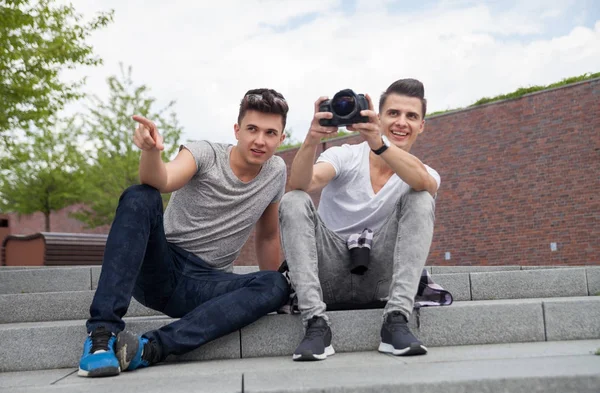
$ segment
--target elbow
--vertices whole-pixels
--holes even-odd
[[[427,174],[425,178],[420,179],[420,181],[416,184],[412,186],[412,189],[418,192],[425,191],[429,192],[433,197],[437,192],[437,182],[431,176]]]
[[[287,185],[286,188],[286,192],[298,190],[301,191],[308,192],[308,191],[310,187],[304,184],[297,183],[293,181],[290,180]]]
[[[140,175],[140,183],[146,185],[150,186],[157,189],[161,194],[170,192],[167,187],[167,184],[162,184],[156,181],[157,180],[150,177],[150,178],[143,176]]]

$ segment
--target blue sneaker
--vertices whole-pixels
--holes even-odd
[[[131,371],[136,369],[150,366],[158,361],[158,352],[154,344],[146,338],[141,336],[138,336],[128,331],[123,331],[118,334],[115,348],[117,357],[122,371]]]
[[[114,349],[116,337],[112,332],[108,331],[105,327],[101,326],[91,332],[85,342],[82,356],[79,365],[78,375],[84,377],[101,377],[118,375],[121,371]]]

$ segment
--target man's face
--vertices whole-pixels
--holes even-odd
[[[424,130],[424,120],[422,114],[422,104],[419,98],[395,94],[390,94],[387,99],[379,115],[383,134],[388,138],[391,143],[408,152],[416,140],[418,135]]]
[[[271,157],[284,139],[282,116],[278,114],[263,113],[249,109],[241,120],[241,124],[235,124],[234,129],[236,138],[238,142],[237,146],[244,161],[250,165],[261,165]]]

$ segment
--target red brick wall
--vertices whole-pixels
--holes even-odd
[[[515,99],[432,117],[427,120],[425,130],[411,152],[440,173],[442,184],[437,199],[435,233],[428,261],[428,265],[559,265],[600,264],[600,78]],[[256,265],[253,244],[246,244],[238,264]],[[330,141],[327,146],[360,142],[360,138],[353,136]],[[289,165],[296,151],[288,150],[280,154]],[[551,252],[550,242],[557,242],[557,251]],[[450,252],[451,260],[445,260],[445,252]]]
[[[442,183],[437,202],[435,235],[429,259],[429,264],[492,265],[512,264],[527,265],[559,265],[600,264],[600,79],[586,82],[511,100],[433,118],[427,122],[427,128],[415,147],[414,153],[441,173]],[[452,259],[445,262],[443,254],[451,251]],[[550,248],[550,242],[556,242],[558,249],[553,253]]]

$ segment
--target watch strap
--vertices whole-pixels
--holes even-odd
[[[377,155],[380,155],[388,149],[388,147],[384,142],[383,145],[379,148],[375,150],[376,149],[372,149],[373,153]]]

